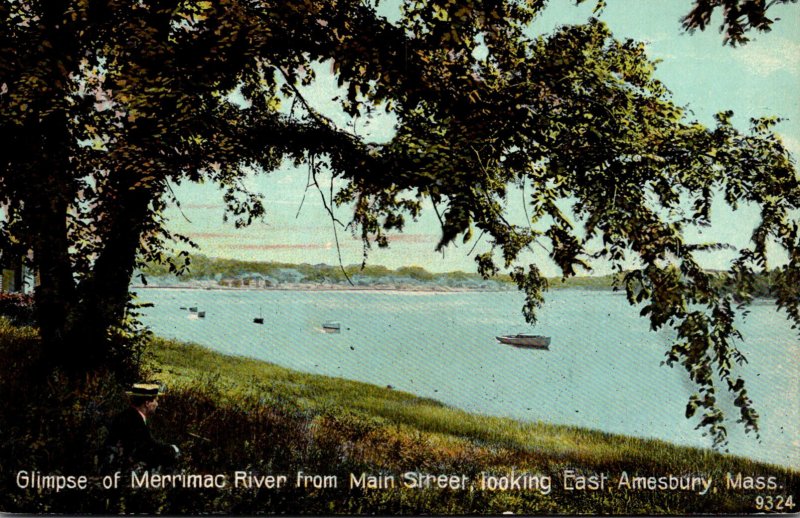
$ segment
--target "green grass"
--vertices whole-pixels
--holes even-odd
[[[497,514],[507,511],[526,514],[655,514],[730,513],[755,511],[756,493],[725,490],[724,479],[726,472],[775,476],[784,489],[767,494],[799,497],[800,475],[794,471],[708,451],[573,427],[519,421],[464,412],[431,400],[383,387],[329,377],[301,373],[256,360],[219,354],[202,347],[155,338],[146,353],[145,373],[169,386],[152,426],[163,439],[179,444],[183,452],[181,470],[196,473],[229,473],[240,469],[262,474],[286,474],[291,478],[299,471],[337,476],[342,483],[336,489],[313,490],[291,487],[273,491],[236,489],[123,492],[112,495],[96,489],[83,493],[44,494],[21,491],[12,484],[15,470],[90,472],[96,467],[108,417],[125,405],[122,385],[102,373],[69,383],[56,373],[37,373],[37,337],[34,329],[12,327],[0,318],[0,386],[5,396],[0,412],[0,427],[5,433],[0,449],[3,477],[0,483],[0,510],[9,512],[130,513],[200,514],[209,512],[231,514]],[[505,474],[512,470],[552,476],[552,492],[500,491],[396,488],[377,491],[347,487],[349,473],[377,473],[401,476],[406,472],[465,475],[474,485],[483,473]],[[702,474],[713,478],[717,491],[701,497],[693,493],[618,490],[573,492],[563,490],[560,480],[566,468],[590,475],[605,473],[613,480],[622,472],[647,476]]]
[[[407,429],[488,446],[506,448],[521,452],[543,452],[556,458],[600,464],[614,463],[626,460],[642,465],[678,465],[685,469],[706,472],[716,467],[725,466],[739,470],[761,466],[750,461],[701,449],[677,446],[665,442],[611,434],[583,428],[553,425],[539,422],[528,423],[510,419],[468,413],[445,405],[441,402],[370,384],[295,371],[257,360],[220,354],[200,346],[157,339],[151,351],[157,376],[169,385],[188,386],[200,378],[212,376],[228,397],[236,398],[266,391],[277,399],[295,400],[304,410],[315,412],[344,409],[366,418],[375,419],[386,425],[399,425]]]
[[[526,423],[510,419],[472,414],[446,406],[439,402],[372,385],[330,377],[300,373],[255,360],[221,355],[201,347],[159,340],[153,350],[155,361],[163,370],[159,373],[164,380],[177,386],[194,383],[198,376],[213,376],[217,385],[225,387],[225,393],[232,397],[267,391],[275,398],[295,401],[306,411],[354,414],[395,435],[411,437],[418,433],[429,447],[444,449],[456,457],[459,452],[470,451],[475,463],[485,462],[477,470],[502,471],[512,467],[557,472],[570,467],[578,467],[592,473],[608,472],[612,474],[625,470],[642,474],[672,474],[703,473],[711,476],[720,483],[727,472],[751,474],[768,473],[783,477],[796,487],[798,475],[781,468],[701,449],[678,446],[661,441],[616,435],[594,430],[541,423]],[[729,510],[742,509],[742,505],[750,505],[742,495],[732,494],[718,503]],[[702,498],[698,509],[705,509]]]

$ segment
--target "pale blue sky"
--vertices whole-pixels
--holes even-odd
[[[738,48],[723,47],[721,36],[714,25],[705,32],[688,35],[681,30],[680,17],[690,9],[690,0],[657,1],[653,0],[610,0],[601,17],[619,38],[632,38],[646,42],[650,57],[662,60],[656,75],[672,90],[675,103],[690,108],[694,119],[711,125],[713,113],[731,108],[736,114],[735,123],[745,130],[751,117],[779,115],[787,119],[778,128],[788,148],[797,156],[800,151],[800,37],[800,9],[796,6],[778,6],[770,13],[782,17],[770,34],[752,34],[753,42]],[[191,236],[201,247],[199,252],[211,256],[248,260],[337,264],[339,260],[331,222],[315,189],[308,189],[300,214],[296,217],[304,192],[307,170],[288,168],[266,175],[253,175],[248,184],[266,195],[267,216],[246,229],[235,229],[232,223],[223,224],[221,194],[211,186],[181,186],[175,189],[182,203],[183,215],[173,209],[169,211],[171,229]],[[439,237],[437,217],[428,209],[418,223],[410,223],[403,234],[395,235],[388,250],[373,249],[368,262],[394,268],[405,265],[420,265],[431,271],[474,270],[474,260],[468,255],[473,243],[449,248],[443,254],[433,251]],[[700,239],[725,241],[744,247],[757,214],[745,208],[733,214],[717,203],[713,227]],[[568,0],[554,0],[532,30],[545,32],[560,24],[583,22],[590,16],[593,1],[577,8]],[[323,72],[319,83],[306,92],[321,110],[334,105],[331,99],[338,94],[332,81]],[[361,242],[340,228],[338,234],[343,263],[361,263]],[[392,118],[385,117],[370,124],[357,121],[358,132],[381,140],[391,133]],[[557,270],[540,248],[532,258],[550,275],[558,275]],[[705,256],[705,267],[724,268],[726,255]],[[384,1],[381,10],[390,14],[395,5]],[[347,220],[347,208],[339,208],[340,219]],[[341,125],[347,124],[345,118],[332,114]],[[608,273],[604,265],[599,265],[595,273]],[[520,213],[520,201],[516,200],[513,212]]]

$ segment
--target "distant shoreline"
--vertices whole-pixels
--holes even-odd
[[[151,289],[222,291],[311,291],[364,292],[447,293],[486,292],[517,292],[517,287],[511,284],[497,284],[493,286],[447,286],[432,284],[406,284],[402,283],[362,285],[297,283],[285,283],[269,286],[227,286],[214,283],[202,284],[203,281],[194,281],[183,284],[150,284],[146,285],[139,283],[130,285],[132,290]],[[589,291],[613,291],[612,286],[570,284],[552,283],[549,288],[552,292],[564,289],[573,289]]]
[[[334,284],[285,283],[280,285],[264,287],[251,287],[243,286],[239,287],[212,285],[207,286],[195,284],[185,285],[176,284],[164,285],[149,285],[137,284],[131,285],[131,289],[137,290],[142,289],[163,289],[217,291],[326,291],[359,292],[373,291],[380,292],[434,292],[438,293],[459,292],[492,292],[515,291],[514,286],[504,287],[458,287],[427,285],[393,284],[386,284],[366,286],[357,286]]]

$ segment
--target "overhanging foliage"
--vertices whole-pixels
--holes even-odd
[[[431,200],[443,225],[439,247],[484,236],[494,248],[476,258],[478,271],[488,277],[505,270],[528,295],[524,315],[533,322],[547,284],[536,264],[520,265],[523,252],[533,245],[544,247],[567,278],[601,260],[621,271],[632,257],[641,267],[626,273],[623,288],[656,330],[669,325],[678,336],[665,361],[683,365],[699,390],[686,407],[688,417],[701,410],[700,424],[721,444],[727,435],[717,401],[719,387],[732,393],[746,430],[757,430],[757,414],[734,365],[745,360],[736,348],[735,308],[752,297],[754,279],[769,266],[769,245],[785,251],[789,260],[778,266],[770,296],[800,325],[800,248],[797,218],[800,188],[792,157],[772,130],[777,119],[755,119],[748,134],[733,127],[730,113],[719,113],[714,129],[690,120],[659,81],[641,43],[616,40],[601,20],[564,28],[533,38],[527,31],[546,2],[405,0],[400,20],[393,24],[377,15],[373,6],[360,2],[143,0],[134,4],[93,0],[14,2],[0,1],[0,142],[0,203],[9,214],[0,227],[4,249],[22,256],[30,250],[41,280],[36,299],[44,343],[56,363],[80,370],[117,360],[128,345],[119,331],[128,307],[128,286],[137,261],[167,260],[166,250],[173,237],[163,219],[164,208],[176,201],[171,187],[182,182],[216,182],[237,225],[245,225],[264,213],[262,198],[246,189],[243,180],[253,168],[272,172],[286,159],[308,164],[314,180],[322,170],[347,182],[334,201],[354,207],[351,228],[362,236],[366,255],[371,245],[387,246],[386,231],[400,229]],[[700,267],[697,254],[726,244],[689,242],[686,230],[710,224],[713,197],[722,196],[730,207],[749,203],[762,213],[749,247],[739,251],[722,283]],[[398,120],[394,137],[377,145],[337,125],[302,96],[301,85],[314,83],[314,65],[328,63],[344,92],[338,103],[351,117],[389,109]],[[529,222],[509,223],[503,202],[515,187],[527,193]],[[243,107],[229,100],[235,89],[245,102]],[[171,264],[177,272],[186,266],[185,260]]]

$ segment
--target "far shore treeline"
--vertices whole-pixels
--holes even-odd
[[[393,270],[382,265],[349,265],[345,266],[322,264],[266,262],[209,257],[201,254],[192,255],[189,267],[179,275],[170,270],[169,264],[148,263],[134,278],[134,282],[157,285],[183,283],[194,281],[214,281],[221,287],[270,287],[285,284],[311,284],[348,285],[352,282],[353,286],[402,285],[435,286],[469,289],[516,289],[516,285],[508,274],[499,274],[490,279],[484,279],[480,274],[462,271],[430,272],[420,266],[404,266]],[[556,277],[548,279],[550,288],[569,287],[580,287],[602,289],[612,288],[614,281],[614,275],[573,277],[565,280]]]
[[[170,270],[168,261],[163,264],[149,263],[134,275],[134,283],[149,286],[180,285],[200,281],[211,282],[219,287],[234,288],[267,288],[285,285],[331,285],[363,287],[380,286],[398,286],[439,287],[461,289],[506,290],[516,289],[516,285],[508,274],[499,274],[490,279],[485,279],[478,273],[460,271],[440,272],[430,272],[419,266],[405,266],[393,270],[382,265],[339,265],[250,261],[211,257],[201,254],[192,254],[189,266],[179,275]],[[551,277],[547,279],[549,289],[573,288],[607,290],[621,285],[623,274],[586,275],[567,278]],[[772,274],[760,274],[755,283],[753,295],[757,297],[769,296]]]

